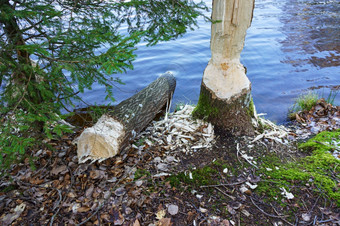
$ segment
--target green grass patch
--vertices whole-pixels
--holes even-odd
[[[292,113],[300,111],[308,111],[314,106],[315,106],[319,98],[319,96],[317,93],[313,92],[308,92],[308,93],[301,95],[296,99],[295,98],[295,103],[291,109],[290,110],[291,114]]]
[[[144,176],[148,177],[146,178],[151,178],[151,173],[148,171],[144,169],[137,169],[134,175],[134,180],[137,180]]]
[[[333,132],[322,132],[315,137],[302,144],[299,145],[300,148],[311,151],[311,155],[292,162],[284,163],[277,157],[272,156],[268,156],[263,159],[262,167],[260,171],[268,180],[259,183],[258,192],[267,194],[270,198],[276,199],[281,198],[281,193],[280,188],[285,187],[287,191],[291,187],[304,186],[308,183],[314,190],[314,192],[326,195],[340,207],[340,191],[336,182],[340,180],[340,160],[338,160],[329,152],[333,150],[332,142],[335,143],[340,141],[340,131],[338,130]]]
[[[324,131],[318,134],[314,137],[307,141],[307,142],[299,144],[299,148],[304,150],[306,151],[310,151],[323,152],[332,151],[337,148],[339,149],[338,145],[337,147],[335,142],[339,141],[340,137],[340,129],[337,129],[339,130],[328,132],[330,131]]]
[[[192,187],[197,187],[201,186],[208,185],[216,184],[216,176],[218,175],[218,171],[210,166],[205,166],[205,167],[189,171],[190,172],[182,172],[175,175],[171,175],[171,176],[167,178],[167,181],[170,181],[171,186],[176,187],[178,187],[182,185],[182,184],[191,186]]]

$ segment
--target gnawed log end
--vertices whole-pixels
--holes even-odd
[[[121,143],[125,136],[125,132],[123,124],[113,118],[106,115],[103,115],[93,127],[88,128],[83,131],[78,140],[78,161],[81,163],[85,162],[90,159],[93,160],[103,160],[116,155],[119,153]]]
[[[100,161],[116,155],[128,145],[134,137],[136,135],[151,122],[160,111],[170,100],[174,92],[176,81],[174,77],[171,73],[167,73],[160,76],[160,77],[138,93],[117,105],[112,111],[102,116],[94,126],[83,131],[83,132],[78,139],[78,160],[80,164],[88,160],[98,160]]]

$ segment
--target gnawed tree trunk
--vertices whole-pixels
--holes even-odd
[[[103,160],[116,155],[143,129],[150,123],[165,105],[169,103],[176,86],[176,81],[173,75],[167,72],[141,91],[130,98],[122,102],[115,107],[113,111],[102,116],[94,126],[89,128],[85,129],[78,139],[78,161],[81,163],[89,160]]]
[[[197,117],[205,119],[215,125],[215,127],[230,132],[235,135],[240,135],[242,134],[251,135],[255,132],[252,123],[252,118],[254,115],[254,107],[251,96],[251,84],[246,75],[245,68],[240,62],[240,55],[244,45],[244,41],[247,29],[251,23],[254,5],[254,0],[214,0],[213,4],[211,38],[211,52],[212,56],[204,72],[198,104],[193,114]]]

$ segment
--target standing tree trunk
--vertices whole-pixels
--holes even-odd
[[[214,124],[216,128],[232,133],[234,135],[251,135],[255,132],[252,123],[252,117],[254,117],[254,107],[251,95],[251,84],[246,75],[245,67],[240,63],[240,55],[243,48],[247,28],[250,26],[253,14],[254,4],[254,0],[213,0],[212,22],[211,35],[211,52],[212,56],[204,72],[199,100],[194,112],[195,117],[202,118]]]
[[[40,90],[36,87],[38,84],[38,80],[32,68],[32,63],[30,57],[30,53],[26,50],[25,46],[26,44],[23,36],[22,31],[19,26],[17,19],[13,13],[1,12],[0,10],[0,14],[3,13],[8,16],[6,17],[0,18],[0,25],[3,26],[4,31],[8,40],[8,45],[14,47],[11,47],[17,51],[14,53],[7,53],[7,58],[16,58],[18,65],[17,70],[12,73],[11,78],[11,83],[17,90],[15,93],[17,96],[19,93],[31,102],[35,104],[39,104],[43,102]],[[0,0],[0,4],[9,11],[9,9],[13,10],[9,0]],[[12,99],[15,99],[14,103],[16,106],[18,99],[22,98],[19,97],[14,95]]]

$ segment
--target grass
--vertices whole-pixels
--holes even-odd
[[[290,108],[289,112],[290,114],[294,114],[298,112],[299,111],[308,111],[312,109],[312,107],[316,105],[317,101],[321,98],[324,98],[326,102],[333,105],[336,97],[338,95],[339,91],[340,90],[334,91],[331,90],[326,99],[323,94],[322,97],[320,97],[320,95],[318,93],[310,91],[310,92],[301,95],[296,98],[295,101],[294,105]]]
[[[340,160],[338,160],[330,153],[339,147],[337,146],[340,141],[340,130],[330,132],[325,131],[312,138],[306,142],[299,145],[299,148],[310,153],[310,155],[295,161],[284,163],[276,156],[265,156],[264,163],[261,168],[261,172],[268,181],[260,182],[257,191],[262,194],[266,194],[270,198],[274,200],[281,200],[282,197],[280,188],[285,187],[287,191],[294,193],[299,197],[300,188],[308,186],[312,187],[317,197],[319,195],[328,197],[340,207],[340,191],[337,183],[340,179]],[[269,172],[267,168],[273,169]]]
[[[340,91],[340,90],[334,90],[336,91],[331,90],[331,91],[326,99],[326,102],[331,104],[334,105],[334,102],[336,97]]]
[[[319,96],[317,93],[313,92],[308,92],[308,93],[301,95],[295,100],[295,104],[293,106],[290,110],[290,113],[295,113],[299,111],[307,111],[311,110],[312,107],[315,106],[319,98]]]
[[[215,184],[216,183],[215,178],[216,175],[218,175],[218,171],[210,166],[205,166],[205,167],[193,170],[187,173],[182,172],[175,175],[171,175],[167,180],[170,181],[171,186],[175,187],[179,187],[182,184],[192,186],[192,188],[198,188],[199,186]]]

